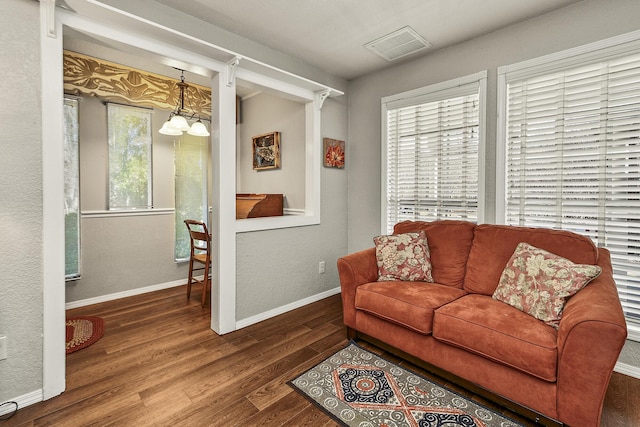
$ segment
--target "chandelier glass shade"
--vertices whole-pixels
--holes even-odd
[[[180,92],[178,101],[175,109],[170,113],[169,118],[163,125],[158,132],[165,135],[178,136],[186,132],[190,135],[197,136],[201,136],[205,137],[211,135],[206,127],[202,122],[198,114],[192,108],[190,113],[185,108],[185,93],[189,85],[184,80],[184,71],[180,69],[181,73],[181,81],[177,84]],[[196,119],[196,122],[190,125],[188,120]]]

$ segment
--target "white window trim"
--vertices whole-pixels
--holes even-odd
[[[321,109],[313,92],[307,92],[305,107],[305,204],[304,211],[298,214],[270,217],[240,219],[236,221],[236,233],[315,225],[320,224],[320,216],[321,168],[320,170],[322,148],[321,133]]]
[[[528,60],[504,66],[498,67],[497,86],[497,120],[496,143],[496,206],[496,224],[502,224],[506,223],[506,189],[504,184],[506,177],[506,113],[507,75],[513,79],[547,73],[555,70],[590,61],[596,61],[615,56],[623,55],[628,52],[640,49],[640,30],[625,34]]]
[[[478,86],[479,100],[479,117],[478,170],[478,223],[483,223],[485,218],[485,170],[486,146],[486,109],[487,71],[483,70],[477,73],[415,89],[381,98],[381,203],[380,232],[386,235],[387,202],[387,150],[388,146],[387,137],[387,114],[389,110],[422,103],[430,102],[452,97],[453,89],[459,87],[461,94],[467,93],[470,86]]]
[[[97,218],[120,217],[134,217],[141,216],[164,215],[171,215],[175,212],[174,208],[155,208],[151,209],[129,209],[97,210],[85,210],[81,211],[81,216],[83,219],[88,218]]]
[[[153,110],[149,108],[121,104],[117,103],[109,102],[106,103],[107,109],[108,136],[107,140],[108,144],[107,177],[106,177],[108,189],[107,200],[108,210],[112,211],[135,210],[153,210],[154,192],[153,186],[154,178],[153,153],[154,149],[152,120]],[[140,113],[144,112],[148,117],[148,132],[149,136],[148,147],[148,172],[147,197],[148,201],[146,206],[141,205],[137,206],[112,206],[111,201],[112,190],[111,173],[111,157],[112,153],[111,148],[111,127],[114,125],[111,121],[111,112],[119,111],[123,112],[128,110]]]
[[[497,92],[497,121],[496,144],[496,224],[506,224],[506,154],[507,86],[509,79],[515,79],[550,73],[554,71],[589,62],[599,61],[640,50],[640,30],[632,32],[536,58],[509,65],[498,67]],[[640,328],[634,325],[627,324],[628,338],[640,342]]]

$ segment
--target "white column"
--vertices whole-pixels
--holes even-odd
[[[211,304],[212,309],[211,328],[219,334],[224,334],[236,330],[236,220],[235,216],[236,172],[236,90],[235,79],[228,79],[226,74],[229,70],[218,73],[212,80],[212,116],[211,133],[213,176],[213,207],[212,222],[213,246],[215,251],[212,281]]]
[[[64,272],[65,258],[64,195],[63,93],[62,46],[62,26],[55,16],[55,1],[49,0],[40,2],[41,76],[42,104],[42,113],[43,202],[43,399],[49,399],[62,393],[65,389],[65,285]]]

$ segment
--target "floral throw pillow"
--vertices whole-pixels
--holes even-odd
[[[433,282],[429,249],[425,232],[418,232],[375,237],[374,239],[379,277],[377,281],[418,281]]]
[[[533,246],[526,243],[519,243],[502,273],[498,286],[493,295],[494,299],[504,302],[558,329],[563,309],[567,299],[576,293],[601,273],[601,268],[595,265],[575,264],[569,260]]]

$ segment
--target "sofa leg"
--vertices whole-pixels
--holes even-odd
[[[347,339],[350,340],[355,340],[357,337],[357,331],[349,327],[347,327]]]
[[[347,335],[348,339],[362,341],[373,345],[384,351],[407,361],[435,375],[438,379],[430,378],[435,382],[446,387],[445,383],[450,382],[463,388],[482,398],[489,400],[532,421],[537,425],[548,427],[569,427],[561,422],[538,413],[538,412],[522,406],[508,399],[493,393],[473,383],[446,371],[394,347],[376,338],[351,328],[347,327]]]

